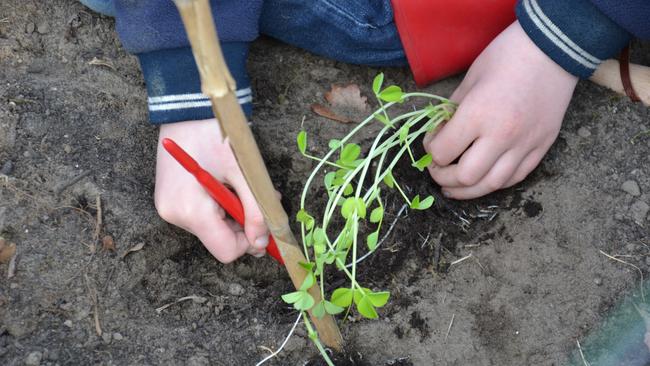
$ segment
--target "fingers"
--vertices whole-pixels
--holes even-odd
[[[542,149],[536,149],[529,153],[523,160],[515,172],[509,180],[505,185],[504,188],[510,187],[524,180],[535,168],[541,161],[545,154],[546,150]]]
[[[190,231],[199,238],[199,239],[213,256],[222,263],[228,263],[232,262],[247,252],[249,245],[247,238],[241,228],[237,225],[230,225],[227,221],[222,219],[215,215],[207,215],[198,223],[189,229]]]
[[[238,171],[231,171],[226,175],[226,179],[230,185],[234,188],[242,203],[245,214],[245,222],[244,229],[245,235],[251,245],[258,250],[263,250],[267,247],[269,238],[269,232],[262,213],[258,206],[256,201],[242,174]]]
[[[494,139],[478,138],[467,151],[465,151],[457,164],[445,166],[437,166],[433,165],[429,166],[429,172],[433,179],[442,187],[451,187],[472,186],[478,183],[488,172],[505,151],[504,147],[495,144]]]
[[[433,163],[438,166],[447,166],[460,156],[479,135],[480,131],[474,122],[478,120],[479,116],[473,116],[473,112],[461,106],[449,122],[446,123],[439,131],[434,134],[430,134],[424,138],[424,147],[426,151],[432,155]]]
[[[457,199],[470,199],[482,196],[505,187],[510,180],[520,164],[523,154],[519,154],[511,151],[503,155],[498,160],[485,176],[476,184],[469,186],[447,187],[443,187],[443,192],[447,197]]]

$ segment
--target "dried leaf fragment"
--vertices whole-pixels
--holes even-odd
[[[361,95],[361,92],[357,84],[351,84],[344,86],[336,85],[332,85],[330,91],[325,93],[325,98],[330,106],[326,106],[319,104],[314,104],[310,107],[314,113],[329,119],[344,123],[354,122],[364,118],[368,109],[367,98]]]
[[[333,108],[348,108],[360,112],[365,112],[367,109],[367,97],[361,96],[361,92],[357,84],[349,84],[351,85],[344,86],[332,85],[330,91],[325,94],[325,98]]]
[[[11,243],[7,244],[5,240],[1,238],[0,243],[0,263],[5,263],[9,262],[16,252],[16,245],[15,243]]]
[[[312,104],[311,106],[311,110],[315,113],[323,117],[336,121],[343,123],[348,123],[353,122],[351,119],[344,117],[338,115],[332,111],[328,108],[320,104]]]
[[[124,253],[122,254],[121,258],[123,259],[128,255],[131,253],[139,251],[143,249],[145,245],[145,243],[139,243],[129,249]]]
[[[108,251],[116,251],[116,249],[114,241],[112,237],[113,236],[107,235],[102,238],[102,246],[103,250]]]

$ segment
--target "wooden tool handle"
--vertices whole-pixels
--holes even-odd
[[[610,59],[603,62],[591,77],[590,80],[597,84],[608,88],[615,91],[620,94],[625,95],[625,92],[620,73],[619,65],[619,61]],[[631,83],[642,103],[650,107],[650,67],[630,63],[629,67]]]

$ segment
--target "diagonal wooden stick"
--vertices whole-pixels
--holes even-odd
[[[245,178],[265,218],[266,223],[275,239],[294,287],[299,288],[308,274],[298,263],[307,261],[290,229],[288,217],[278,198],[260,152],[236,97],[236,85],[225,63],[221,50],[208,0],[174,0],[183,20],[201,78],[202,90],[211,100],[214,112],[224,135],[228,140]],[[329,347],[341,350],[342,338],[334,319],[329,315],[318,318],[309,313],[322,342]],[[309,291],[317,303],[321,300],[319,288],[313,287]]]

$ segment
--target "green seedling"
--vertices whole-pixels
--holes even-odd
[[[433,160],[429,153],[416,159],[411,148],[412,143],[425,133],[435,130],[439,125],[450,118],[457,106],[445,98],[426,93],[405,93],[397,86],[392,85],[382,89],[384,75],[379,73],[373,82],[372,89],[380,107],[343,138],[330,140],[328,145],[330,150],[321,158],[308,153],[307,132],[303,129],[297,136],[298,151],[304,156],[318,162],[305,183],[296,220],[300,223],[302,243],[305,256],[309,262],[301,264],[309,273],[299,290],[282,296],[283,300],[302,312],[304,321],[310,336],[328,364],[332,363],[320,342],[306,315],[307,310],[318,317],[328,314],[334,315],[355,310],[363,317],[370,319],[379,318],[378,310],[388,302],[391,293],[384,291],[375,291],[361,285],[356,278],[359,251],[364,244],[370,252],[376,251],[384,217],[384,190],[396,189],[411,209],[424,210],[432,206],[435,197],[408,197],[391,172],[406,153],[413,167],[422,172]],[[320,173],[323,177],[322,183],[328,194],[328,199],[322,218],[317,220],[306,206],[310,190]],[[384,125],[377,135],[368,151],[363,156],[361,147],[352,142],[356,134],[370,124],[377,121]],[[349,281],[347,285],[334,289],[331,294],[326,294],[325,275],[328,271],[342,271]],[[420,101],[423,107],[391,117],[391,109],[407,101]],[[306,290],[318,285],[323,299],[330,299],[316,303]],[[361,230],[362,221],[367,221],[373,229],[368,233]]]

